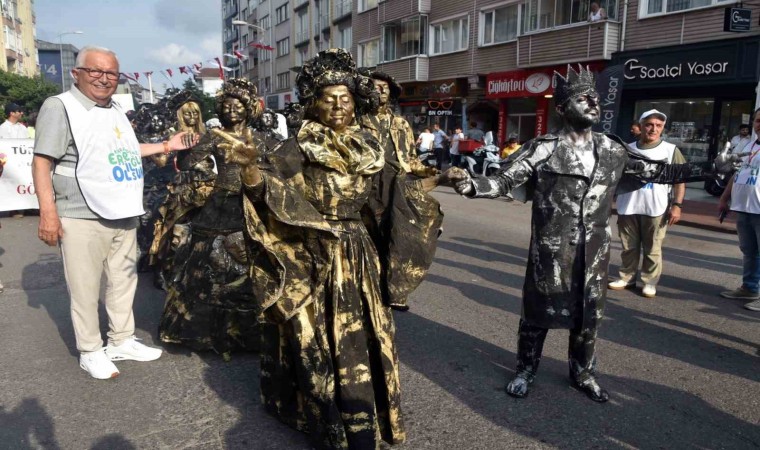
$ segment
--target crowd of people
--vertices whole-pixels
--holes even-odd
[[[309,435],[314,448],[377,448],[382,440],[393,445],[405,441],[393,310],[408,311],[408,297],[422,281],[433,260],[443,220],[440,204],[428,193],[437,186],[449,186],[465,197],[497,198],[525,184],[533,194],[532,233],[518,334],[516,371],[504,390],[513,397],[526,398],[534,382],[548,329],[569,329],[569,384],[596,402],[606,402],[610,396],[597,380],[595,346],[608,289],[632,288],[640,271],[644,296],[654,298],[662,264],[660,248],[667,226],[679,221],[684,182],[700,179],[702,168],[685,161],[676,147],[660,138],[668,117],[658,110],[646,111],[638,122],[642,133],[633,145],[590,130],[599,120],[599,99],[593,74],[583,67],[556,75],[555,98],[562,128],[521,144],[511,137],[500,153],[508,162],[495,176],[474,178],[460,168],[459,145],[466,139],[484,142],[486,133],[472,122],[466,134],[458,127],[448,134],[435,124],[416,138],[410,124],[393,110],[402,88],[388,73],[357,68],[352,56],[342,48],[323,51],[302,65],[296,79],[299,103],[288,108],[284,130],[274,113],[263,109],[255,84],[243,79],[227,80],[215,97],[218,123],[206,128],[197,100],[186,92],[172,92],[163,103],[129,117],[112,101],[119,75],[119,60],[110,49],[85,46],[77,58],[72,89],[46,100],[38,115],[32,173],[40,208],[38,238],[61,249],[80,367],[97,380],[119,376],[114,360],[154,361],[162,356],[162,349],[142,344],[135,336],[133,305],[139,270],[152,270],[156,287],[167,292],[158,332],[159,340],[230,357],[238,350],[260,353],[261,396],[265,409],[284,423]],[[760,142],[751,145],[719,206],[741,215],[737,227],[744,260],[743,286],[723,296],[753,300],[759,311],[760,285],[760,189],[748,181],[760,162],[754,161]],[[608,283],[611,205],[616,194],[623,254],[619,280]],[[103,272],[108,282],[104,300],[109,329],[104,347],[97,308]],[[417,147],[436,153],[436,167],[425,166],[417,157]],[[753,127],[760,134],[760,114],[755,111]],[[447,152],[453,166],[442,172]]]

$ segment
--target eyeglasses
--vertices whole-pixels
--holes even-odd
[[[94,69],[82,67],[76,67],[77,70],[82,70],[86,72],[91,78],[98,79],[105,75],[108,80],[118,80],[121,74],[114,72],[105,71],[98,69]]]
[[[446,110],[451,108],[454,101],[450,100],[440,101],[432,100],[428,100],[427,103],[429,108],[435,110],[441,108]]]

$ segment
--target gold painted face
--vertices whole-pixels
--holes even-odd
[[[235,125],[244,122],[247,118],[246,110],[244,104],[236,98],[229,97],[224,99],[222,109],[222,113],[226,120],[230,125]]]
[[[355,105],[353,96],[346,86],[339,85],[324,87],[314,107],[317,118],[320,123],[333,129],[338,132],[342,132],[353,122],[355,109]]]
[[[386,81],[374,79],[374,86],[379,95],[380,105],[385,105],[388,103],[390,96],[390,89],[389,85]]]
[[[200,115],[198,110],[193,106],[195,105],[191,103],[187,103],[181,107],[181,112],[184,123],[188,127],[195,127],[198,123],[200,119]]]

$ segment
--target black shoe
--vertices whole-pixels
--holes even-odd
[[[594,376],[590,375],[583,382],[579,382],[573,377],[571,377],[573,387],[578,390],[585,393],[590,399],[596,402],[603,403],[609,401],[609,395],[607,391],[599,386]]]
[[[517,398],[524,398],[528,395],[530,386],[534,380],[534,375],[526,371],[523,371],[516,374],[516,375],[505,388],[505,391],[511,396]]]
[[[390,308],[397,311],[405,312],[409,310],[411,308],[407,305],[395,304],[390,304]]]

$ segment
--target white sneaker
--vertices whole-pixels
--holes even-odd
[[[93,378],[100,379],[108,379],[115,378],[119,375],[119,371],[115,365],[110,360],[103,349],[94,352],[80,353],[80,367],[89,373]]]
[[[162,351],[161,349],[149,347],[138,342],[138,338],[133,336],[120,344],[121,345],[115,346],[110,344],[106,347],[105,351],[111,361],[129,360],[140,361],[152,361],[160,358]]]
[[[626,281],[622,279],[619,279],[612,282],[608,283],[608,288],[612,290],[622,290],[630,288],[633,288],[635,285],[635,281]]]
[[[656,289],[655,285],[651,284],[645,284],[642,290],[642,293],[644,297],[649,298],[654,298],[656,295]]]

